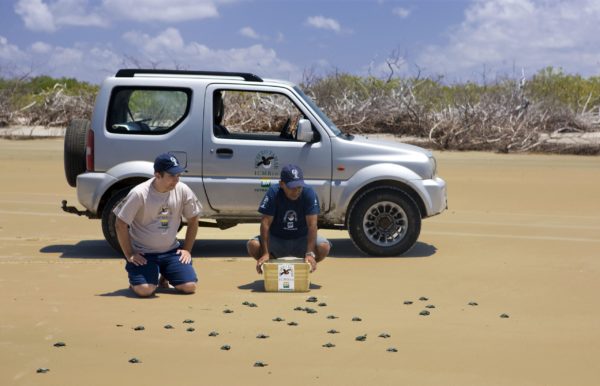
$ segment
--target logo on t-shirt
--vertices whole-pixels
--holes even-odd
[[[283,228],[285,230],[297,230],[297,224],[298,218],[297,213],[293,210],[287,210],[283,218],[283,223],[284,221]]]
[[[159,221],[159,229],[164,233],[166,233],[169,227],[169,224],[170,210],[168,206],[162,206],[159,211],[158,217]]]

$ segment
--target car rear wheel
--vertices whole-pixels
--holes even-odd
[[[421,221],[420,211],[414,200],[400,190],[392,187],[376,188],[363,193],[355,202],[350,211],[348,229],[353,242],[361,251],[368,255],[379,256],[396,256],[407,252],[416,242],[420,233]]]
[[[132,188],[132,186],[120,190],[113,194],[104,207],[102,213],[102,230],[106,240],[114,249],[120,253],[123,253],[118,240],[116,228],[116,216],[113,212],[116,207],[123,201]]]
[[[86,170],[86,141],[87,133],[90,128],[90,121],[83,119],[74,119],[69,124],[66,130],[64,142],[64,168],[67,181],[70,186],[75,187],[77,176],[85,172]]]

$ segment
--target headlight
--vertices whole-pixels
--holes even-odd
[[[431,156],[429,157],[429,161],[431,169],[431,179],[435,178],[437,175],[437,163],[435,157]]]

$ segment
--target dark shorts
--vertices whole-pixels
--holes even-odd
[[[128,261],[125,268],[128,273],[129,281],[132,286],[143,284],[149,284],[158,285],[159,273],[174,286],[190,282],[197,282],[198,280],[194,269],[191,264],[184,264],[179,261],[180,256],[176,249],[162,253],[146,253],[142,255],[147,259],[147,264],[142,266],[137,266]]]
[[[305,236],[293,239],[283,239],[269,234],[269,252],[274,258],[289,257],[295,257],[304,258],[306,252],[307,240],[307,236]],[[317,236],[316,244],[329,243],[330,247],[331,244],[325,237]],[[253,238],[260,242],[260,235]]]

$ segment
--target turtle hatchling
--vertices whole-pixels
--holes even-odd
[[[471,306],[478,306],[478,303],[476,302],[469,302],[468,305]]]
[[[356,337],[355,340],[358,341],[366,341],[367,337],[366,333],[365,335],[361,335]]]
[[[286,324],[290,325],[288,326],[298,326],[298,323],[294,321],[292,321]]]
[[[404,305],[410,305],[414,303],[411,301],[404,301]]]
[[[420,297],[419,300],[421,301],[425,301],[430,300],[426,297]]]
[[[430,312],[426,310],[424,310],[420,312],[419,315],[424,316],[426,316],[430,315]]]
[[[509,315],[504,313],[500,315],[500,318],[509,318]]]
[[[145,330],[145,327],[140,325],[141,326],[137,326],[133,328],[136,331],[141,331]]]
[[[168,324],[163,327],[166,329],[174,329],[174,327],[172,325]]]
[[[208,336],[213,337],[215,337],[219,335],[219,333],[215,331],[211,331],[208,335]]]
[[[46,368],[38,368],[36,371],[36,373],[46,373],[50,371],[50,369]]]
[[[314,309],[307,307],[306,309],[305,307],[305,312],[309,313],[307,314],[313,314],[318,312]]]
[[[271,319],[276,322],[281,322],[286,320],[280,317],[275,317],[277,318]]]
[[[229,351],[231,348],[231,346],[229,345],[222,345],[220,349],[225,351]]]
[[[425,307],[429,309],[434,309],[436,308],[435,305],[430,304]]]
[[[307,297],[306,302],[311,302],[313,303],[318,301],[317,297],[312,296],[308,298]]]
[[[352,321],[357,322],[359,322],[363,320],[359,317],[354,317],[353,316]]]
[[[322,347],[328,348],[332,348],[335,347],[335,344],[334,344],[330,342],[327,343],[322,345]]]
[[[264,367],[268,366],[268,364],[264,362],[258,361],[256,362],[255,362],[253,366],[256,367]]]
[[[224,312],[223,313],[229,314],[234,312],[234,311],[230,309],[226,309],[222,311]]]
[[[386,333],[382,333],[378,335],[378,337],[385,338],[390,338],[391,336],[390,334]]]
[[[295,307],[294,310],[295,311],[305,311],[305,308],[303,307],[297,306],[299,307]]]
[[[141,363],[141,362],[138,358],[132,357],[134,358],[129,359],[129,363],[138,364],[136,363]]]
[[[388,348],[386,351],[389,352],[393,352],[395,353],[399,351],[395,348],[393,347]]]
[[[188,319],[187,319],[182,322],[188,324],[193,324],[194,322],[194,320]]]
[[[269,336],[261,333],[262,334],[259,334],[255,337],[258,339],[264,339],[269,338]]]
[[[190,327],[186,329],[186,331],[191,332],[195,331],[195,328],[191,327]]]
[[[330,334],[336,334],[340,332],[334,329],[331,329],[326,332]]]
[[[65,347],[66,345],[66,343],[62,342],[57,342],[52,346],[57,347]]]
[[[324,302],[322,302],[317,305],[320,307],[325,307],[328,305]]]

